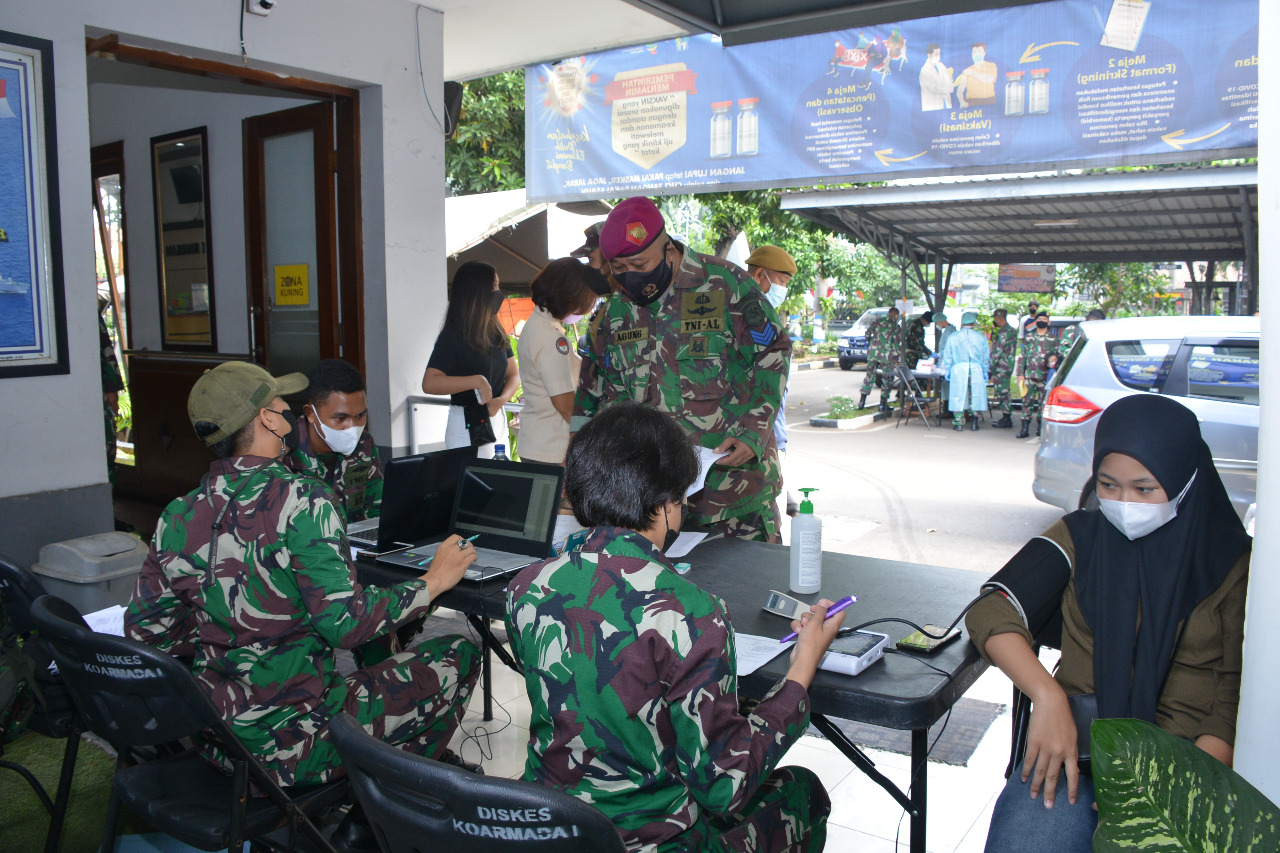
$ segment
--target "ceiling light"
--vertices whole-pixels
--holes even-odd
[[[1066,219],[1050,219],[1034,220],[1032,224],[1036,227],[1059,227],[1074,226],[1078,224],[1080,220],[1073,218]]]

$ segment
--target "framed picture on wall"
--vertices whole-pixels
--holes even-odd
[[[165,349],[214,351],[216,347],[211,239],[207,145],[207,128],[201,127],[151,138],[159,290],[161,297],[162,341]]]
[[[0,30],[0,378],[68,373],[57,169],[52,42]]]

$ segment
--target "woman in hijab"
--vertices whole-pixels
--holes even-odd
[[[1010,777],[994,808],[986,851],[1090,851],[1097,822],[1092,779],[1081,772],[1074,709],[1085,717],[1142,719],[1189,741],[1231,765],[1239,694],[1245,598],[1251,543],[1230,502],[1192,412],[1174,399],[1140,393],[1114,402],[1100,417],[1094,440],[1093,480],[1101,508],[1072,512],[1030,542],[983,587],[995,591],[971,608],[965,624],[983,656],[1000,668],[1033,702],[1024,762]],[[1031,644],[1043,641],[1061,648],[1060,666],[1052,676],[1039,661]]]

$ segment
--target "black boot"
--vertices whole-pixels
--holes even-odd
[[[1041,436],[1042,428],[1042,416],[1037,418],[1036,432],[1036,436],[1039,437]]]
[[[1029,429],[1030,423],[1029,419],[1024,417],[1021,421],[1021,427],[1019,432],[1016,437],[1019,439],[1027,438],[1029,435]]]
[[[979,431],[979,419],[975,412],[972,418],[970,427],[971,431]]]
[[[859,405],[859,409],[866,408],[866,403],[868,395],[867,393],[862,393],[860,397]]]
[[[991,427],[994,428],[1012,428],[1012,421],[1010,413],[1006,412],[1000,419],[992,422]]]
[[[481,765],[467,761],[449,749],[447,749],[434,760],[480,775],[485,775]]]

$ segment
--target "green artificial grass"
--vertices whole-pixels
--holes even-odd
[[[89,853],[96,850],[101,840],[108,804],[115,759],[94,743],[83,739],[80,744],[60,848],[61,853]],[[25,780],[12,770],[0,770],[0,851],[43,851],[50,817]],[[65,740],[48,738],[30,731],[12,743],[4,746],[3,759],[26,767],[39,779],[51,799],[55,797],[65,745]],[[149,832],[150,828],[124,810],[119,835]]]

